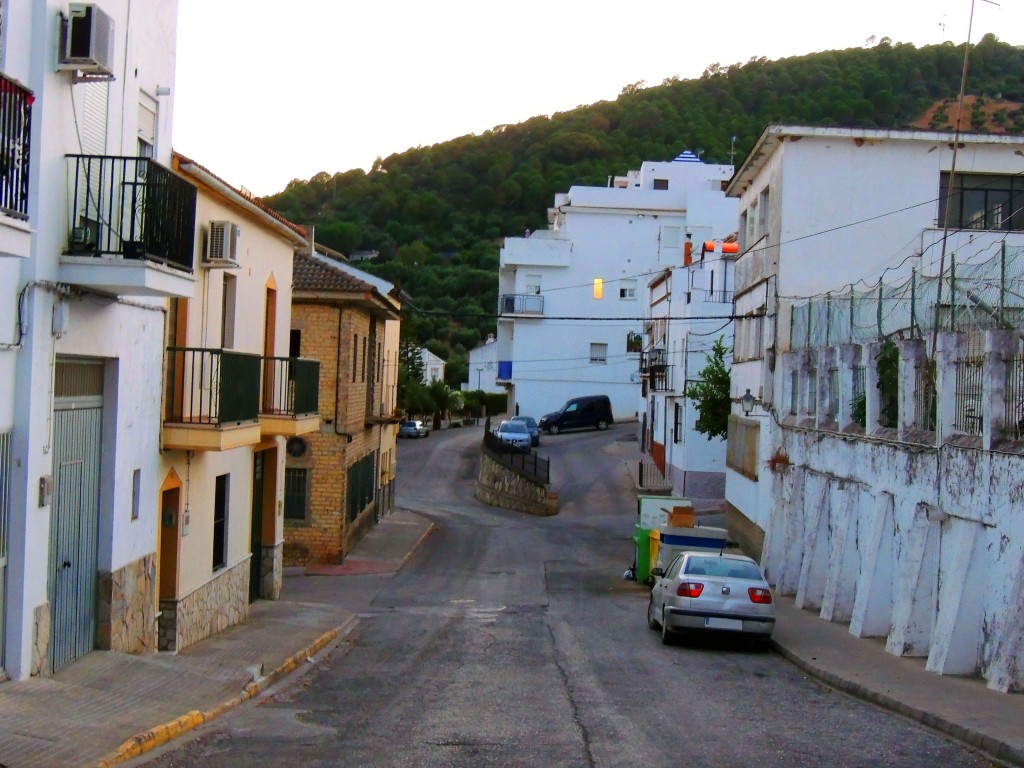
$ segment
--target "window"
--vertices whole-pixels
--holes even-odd
[[[607,363],[607,343],[590,343],[590,363],[595,364],[603,364]]]
[[[636,280],[632,279],[625,279],[620,280],[619,295],[619,299],[631,300],[635,300],[636,296]]]
[[[295,329],[291,329],[289,343],[289,356],[294,358],[301,357],[301,330]]]
[[[367,337],[363,337],[362,342],[362,352],[361,375],[361,382],[366,382],[367,364]]]
[[[595,278],[593,282],[593,298],[598,300],[603,298],[603,278]]]
[[[739,250],[741,253],[745,251],[748,240],[747,235],[747,223],[748,219],[747,212],[745,211],[740,214],[740,220],[738,229],[739,241]]]
[[[348,522],[353,522],[359,514],[375,498],[376,464],[376,455],[371,452],[350,466],[347,473],[347,496],[346,501]]]
[[[760,192],[757,210],[758,215],[757,230],[758,237],[762,237],[766,235],[768,226],[769,194],[769,188],[767,187]]]
[[[653,189],[658,190],[669,190],[669,179],[661,179],[655,178],[653,181]]]
[[[227,528],[229,497],[229,483],[230,475],[226,474],[217,476],[215,482],[212,567],[214,571],[224,568],[227,563]]]
[[[541,275],[535,274],[531,274],[525,276],[525,292],[528,294],[541,294]]]
[[[1024,179],[1018,175],[1008,176],[993,174],[956,174],[952,189],[950,187],[950,173],[942,173],[940,179],[939,203],[937,225],[965,229],[1024,231]]]
[[[746,242],[748,246],[756,242],[758,235],[756,228],[758,217],[758,205],[756,201],[748,208],[746,217],[747,233]]]
[[[222,298],[221,343],[222,349],[232,349],[234,345],[235,323],[236,289],[237,283],[235,275],[223,274]]]
[[[683,412],[682,405],[678,402],[674,404],[674,414],[673,437],[674,443],[680,443],[681,441],[683,418]]]
[[[284,518],[290,520],[303,520],[307,519],[309,485],[308,480],[309,472],[307,468],[287,467],[285,471],[284,486]]]
[[[357,374],[358,352],[359,348],[358,335],[353,333],[352,359],[351,370],[351,382],[355,383],[357,379]]]

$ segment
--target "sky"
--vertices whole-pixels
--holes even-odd
[[[712,0],[631,0],[615,4],[604,0],[436,0],[432,4],[396,0],[179,0],[173,147],[237,187],[263,197],[281,191],[291,180],[370,167],[377,158],[601,101],[615,99],[626,84],[660,85],[666,78],[697,79],[711,63],[726,66],[756,58],[778,59],[821,51],[873,45],[884,37],[918,46],[949,41],[977,41],[990,31],[1009,44],[1024,45],[1024,0],[972,1],[956,0],[774,0]]]

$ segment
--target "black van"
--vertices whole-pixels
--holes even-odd
[[[610,401],[606,395],[593,395],[569,399],[562,408],[555,412],[544,415],[539,422],[539,428],[553,435],[565,429],[594,428],[605,431],[614,421]]]

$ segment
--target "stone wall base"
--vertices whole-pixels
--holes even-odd
[[[548,491],[547,486],[525,477],[491,459],[486,453],[482,453],[474,494],[476,499],[486,504],[504,509],[522,512],[536,516],[552,516],[558,513],[558,500],[557,493]]]
[[[248,614],[250,560],[246,559],[229,569],[222,571],[212,580],[187,596],[177,600],[164,600],[160,602],[161,614],[159,621],[159,650],[180,651],[203,639],[244,621]]]
[[[33,646],[30,676],[49,676],[52,672],[49,661],[48,650],[50,638],[50,626],[51,618],[49,602],[36,606],[33,612],[33,625],[34,629],[33,640]]]
[[[156,555],[151,553],[114,572],[99,572],[97,615],[97,648],[126,653],[152,652],[157,646],[156,619],[154,605],[156,570]]]

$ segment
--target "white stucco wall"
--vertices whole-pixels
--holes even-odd
[[[54,302],[63,297],[52,289],[58,274],[58,260],[68,238],[66,154],[80,153],[90,142],[85,135],[84,102],[86,90],[104,94],[107,106],[98,126],[102,154],[134,156],[137,152],[138,106],[143,94],[159,105],[155,158],[166,165],[170,159],[177,2],[132,3],[130,24],[127,5],[105,4],[102,9],[114,19],[114,82],[71,85],[70,73],[55,71],[60,12],[67,13],[67,3],[14,0],[4,3],[4,73],[31,88],[35,98],[32,110],[29,223],[33,231],[28,259],[4,257],[0,285],[0,341],[15,340],[18,293],[27,286],[24,321],[27,332],[18,351],[0,351],[0,428],[14,427],[13,466],[4,652],[6,673],[17,680],[30,674],[35,609],[47,602],[50,508],[37,506],[39,478],[54,476],[51,447],[52,375],[56,355],[70,355],[105,361],[107,373],[104,406],[104,445],[98,549],[100,570],[115,569],[155,549],[155,508],[158,453],[160,383],[152,375],[161,369],[163,338],[163,300],[139,298],[124,302],[93,295],[64,297],[69,307],[67,333],[58,340],[50,333]],[[141,469],[143,514],[131,521],[132,473]],[[157,88],[168,88],[171,95],[157,97]]]

